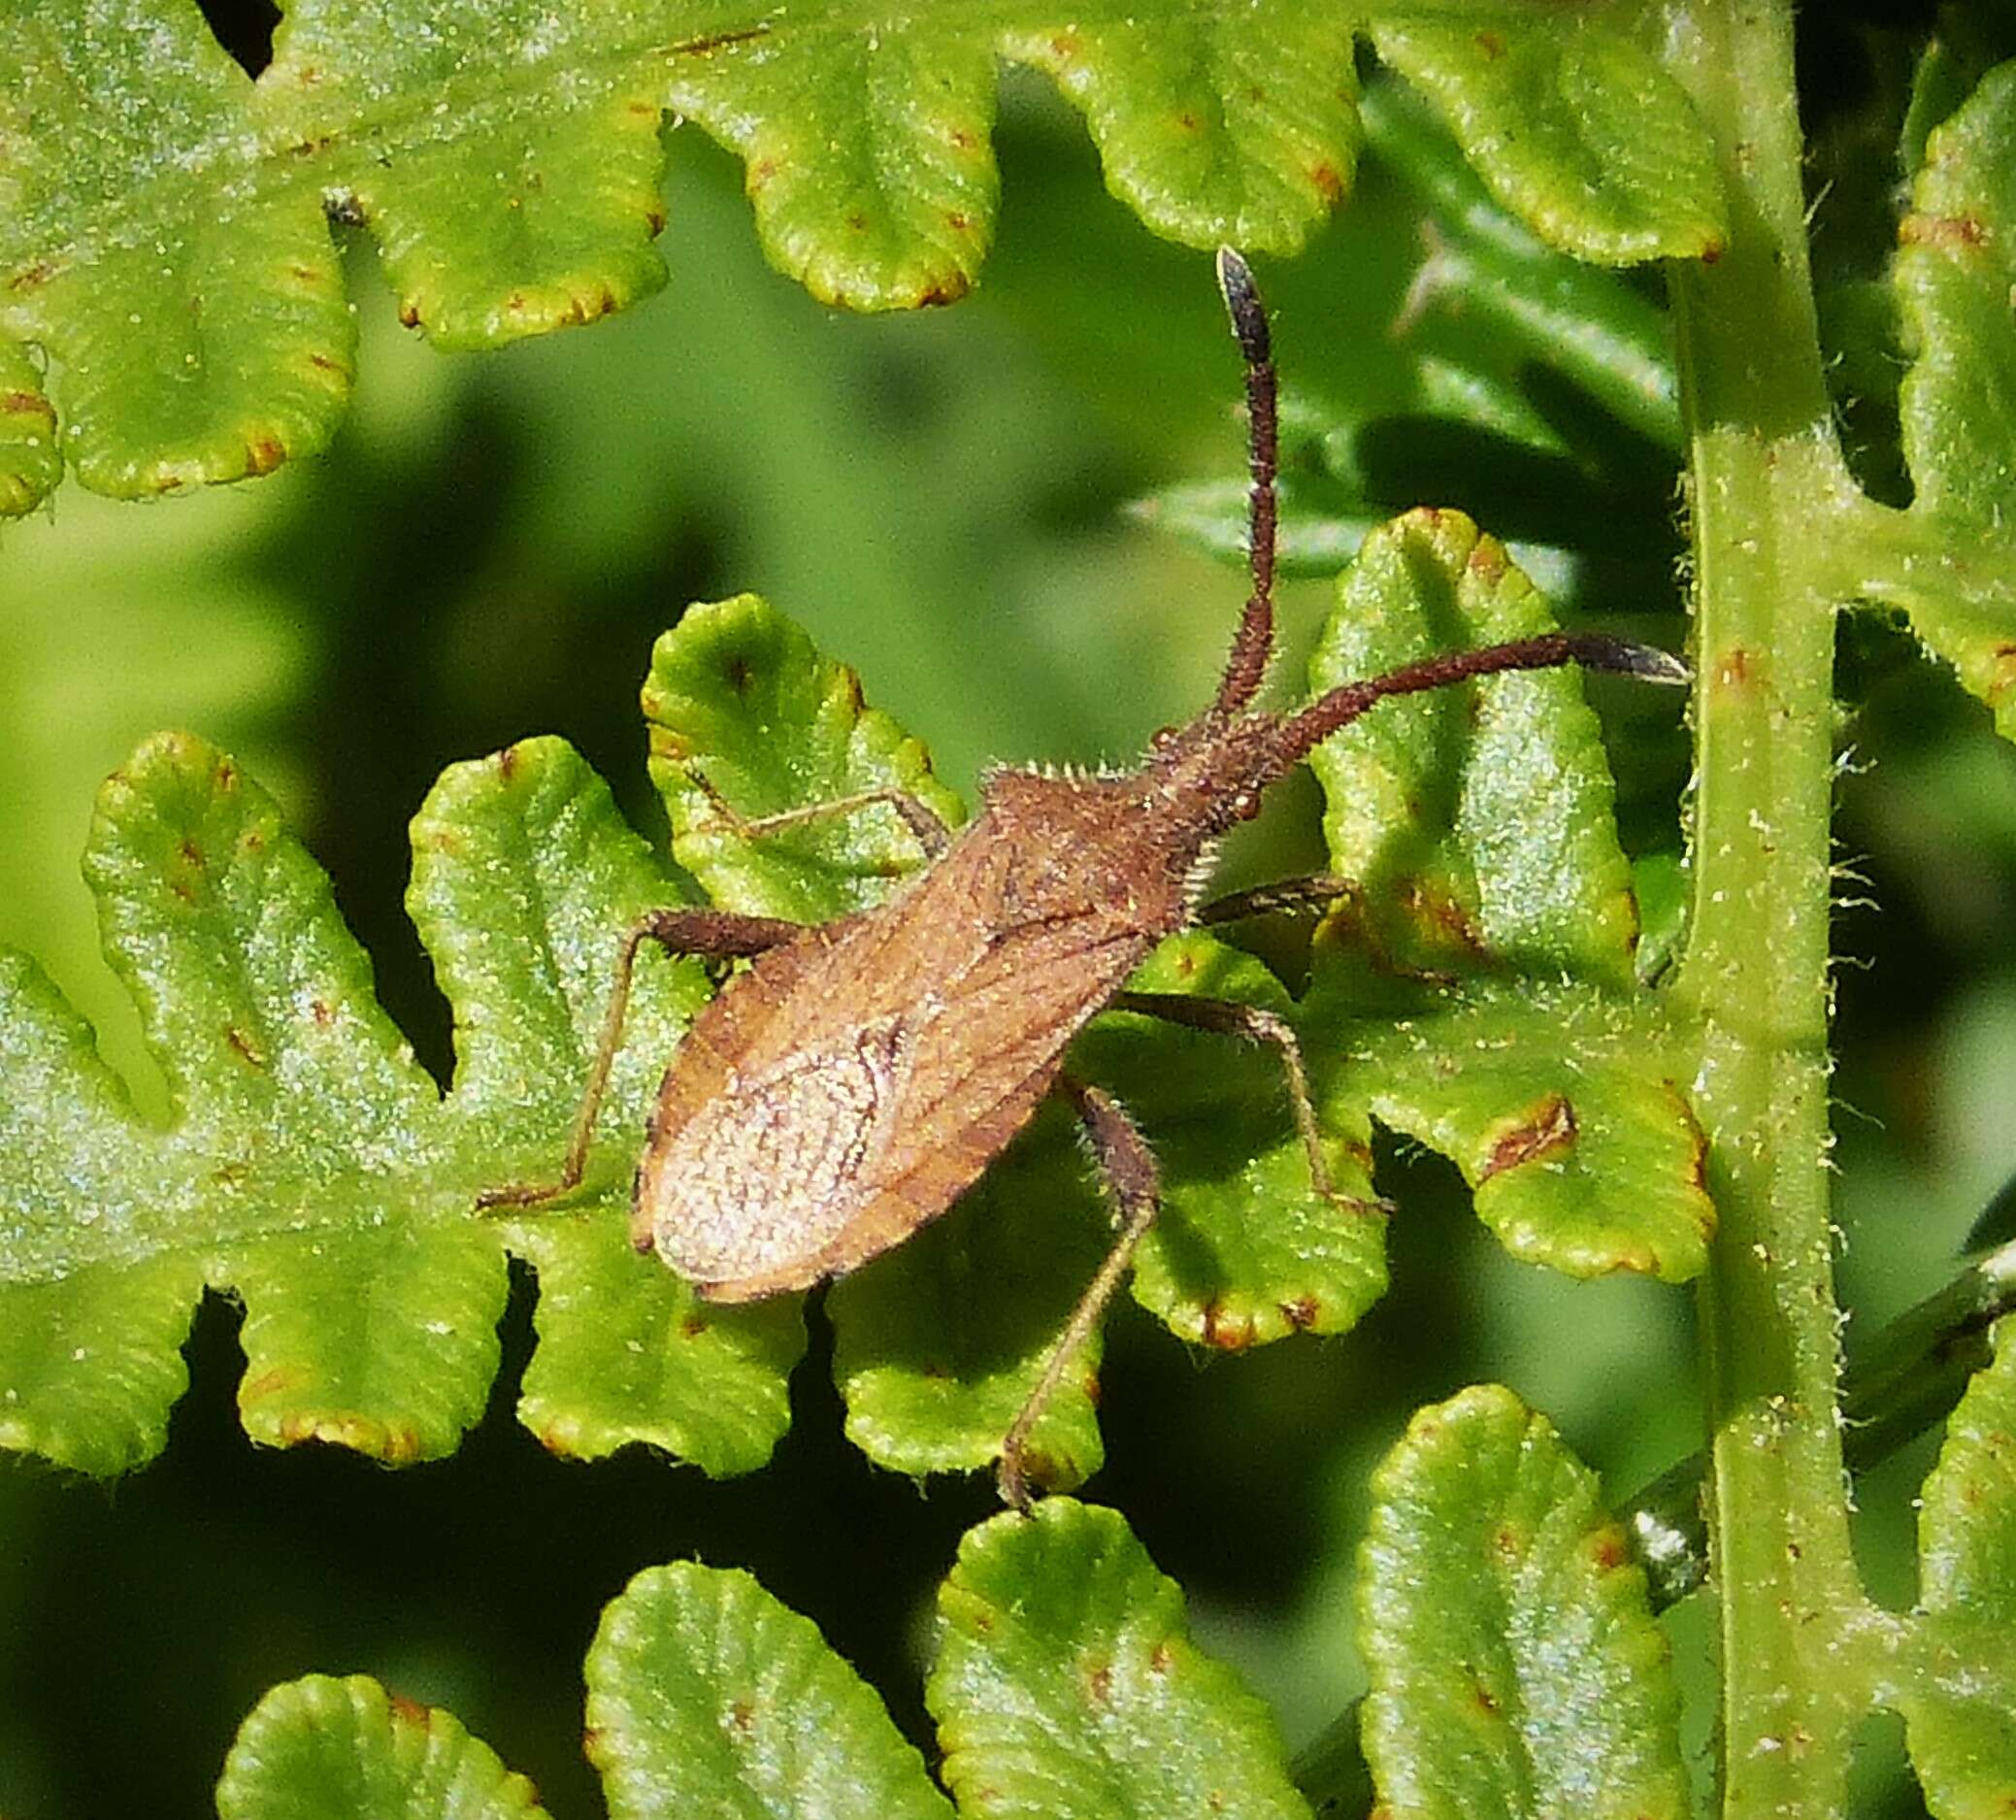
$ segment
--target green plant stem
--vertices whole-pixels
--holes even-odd
[[[2016,1307],[2016,1241],[2010,1241],[1969,1267],[1950,1283],[1889,1323],[1851,1355],[1841,1382],[1845,1466],[1852,1476],[1872,1469],[1950,1414],[1972,1376],[1991,1360],[1990,1329]],[[1624,1521],[1633,1534],[1648,1573],[1648,1589],[1654,1608],[1662,1610],[1703,1586],[1708,1573],[1706,1522],[1701,1499],[1708,1464],[1699,1452],[1673,1465],[1623,1503]]]
[[[1827,1046],[1833,617],[1835,603],[1811,558],[1829,516],[1854,495],[1832,432],[1807,266],[1790,8],[1780,0],[1699,0],[1673,14],[1666,35],[1673,67],[1716,137],[1731,203],[1732,237],[1721,258],[1673,273],[1678,367],[1688,435],[1699,673],[1693,910],[1687,950],[1669,990],[1701,1031],[1690,1094],[1710,1140],[1709,1181],[1723,1223],[1700,1296],[1711,1458],[1710,1537],[1720,1601],[1722,1796],[1725,1816],[1819,1816],[1843,1812],[1850,1735],[1867,1703],[1855,1638],[1874,1622],[1851,1561],[1836,1394],[1838,1355],[1828,1181]]]

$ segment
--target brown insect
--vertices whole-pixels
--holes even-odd
[[[646,941],[684,954],[753,960],[696,1018],[665,1075],[633,1187],[632,1236],[714,1302],[736,1303],[807,1287],[868,1263],[947,1209],[1056,1087],[1073,1100],[1118,1212],[1119,1237],[1069,1319],[1001,1448],[1002,1496],[1020,1508],[1029,1499],[1024,1449],[1033,1425],[1103,1311],[1158,1209],[1158,1171],[1148,1143],[1118,1102],[1062,1069],[1067,1045],[1097,1012],[1114,1008],[1269,1043],[1279,1054],[1316,1191],[1332,1195],[1298,1042],[1286,1021],[1266,1009],[1211,999],[1126,991],[1125,982],[1160,940],[1189,927],[1334,899],[1343,886],[1319,877],[1204,905],[1200,889],[1214,844],[1322,741],[1382,700],[1501,672],[1579,664],[1663,681],[1685,681],[1686,669],[1668,654],[1602,635],[1559,633],[1417,662],[1381,677],[1343,685],[1292,712],[1252,710],[1273,645],[1276,411],[1268,321],[1245,261],[1224,248],[1217,275],[1245,362],[1250,429],[1250,592],[1213,702],[1189,725],[1158,734],[1139,769],[1117,775],[1062,778],[1005,768],[985,778],[981,812],[956,838],[925,804],[884,789],[741,825],[751,833],[886,802],[900,814],[934,863],[892,902],[817,927],[698,908],[651,911],[623,937],[604,1031],[559,1179],[485,1191],[485,1208],[541,1204],[578,1185],[620,1033],[635,954]]]

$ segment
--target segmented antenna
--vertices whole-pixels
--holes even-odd
[[[1246,368],[1245,384],[1249,428],[1249,467],[1250,477],[1248,545],[1250,590],[1207,720],[1221,725],[1245,707],[1259,691],[1271,657],[1273,633],[1272,588],[1276,543],[1277,397],[1268,318],[1249,266],[1239,252],[1225,246],[1215,255],[1218,281]]]
[[[1273,762],[1283,771],[1383,699],[1439,688],[1472,678],[1509,671],[1553,668],[1570,663],[1662,684],[1685,686],[1693,679],[1689,665],[1668,651],[1605,634],[1558,632],[1468,651],[1443,653],[1417,661],[1380,677],[1341,684],[1279,722]]]

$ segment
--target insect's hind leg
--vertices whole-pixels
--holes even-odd
[[[1098,1169],[1118,1207],[1120,1232],[1107,1255],[1075,1305],[1038,1379],[1003,1440],[997,1479],[1003,1500],[1016,1510],[1028,1511],[1031,1494],[1023,1463],[1028,1438],[1122,1279],[1140,1241],[1154,1222],[1160,1204],[1160,1171],[1144,1138],[1123,1108],[1110,1095],[1066,1075],[1058,1082],[1073,1100],[1083,1125]]]
[[[1297,1126],[1305,1150],[1313,1188],[1327,1199],[1375,1211],[1379,1204],[1338,1194],[1332,1184],[1300,1042],[1288,1021],[1272,1010],[1233,1001],[1178,994],[1120,992],[1109,1003],[1109,1009],[1152,1016],[1189,1028],[1229,1035],[1273,1047],[1281,1059]],[[1335,884],[1328,878],[1291,881],[1295,884]]]
[[[1319,912],[1340,899],[1359,897],[1361,888],[1354,881],[1336,875],[1317,874],[1275,881],[1227,895],[1208,902],[1198,910],[1194,919],[1199,926],[1212,926],[1269,914]]]
[[[717,959],[751,958],[804,932],[802,925],[781,919],[744,915],[710,909],[682,908],[648,910],[627,929],[619,947],[614,976],[602,1029],[570,1142],[557,1180],[543,1184],[510,1184],[481,1191],[475,1202],[479,1211],[536,1207],[564,1195],[579,1184],[602,1100],[621,1037],[638,949],[646,942],[654,942],[676,954]]]
[[[739,812],[699,771],[689,768],[684,775],[707,799],[717,817],[741,838],[757,838],[786,827],[843,814],[883,803],[897,813],[929,859],[938,859],[949,845],[953,835],[944,820],[920,798],[894,786],[884,786],[753,818]]]

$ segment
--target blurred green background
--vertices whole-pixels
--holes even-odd
[[[534,732],[562,732],[606,775],[637,823],[662,836],[635,699],[652,639],[690,600],[761,590],[848,662],[965,791],[990,757],[1121,760],[1204,699],[1242,592],[1239,578],[1124,516],[1130,497],[1238,466],[1238,375],[1205,256],[1154,243],[1103,190],[1081,127],[1041,84],[1012,80],[1003,99],[1004,215],[980,293],[951,312],[882,320],[836,316],[762,265],[733,161],[690,131],[670,135],[669,291],[623,317],[485,357],[441,358],[398,329],[366,246],[348,252],[363,343],[356,403],[330,455],[249,485],[143,510],[63,491],[51,514],[0,532],[0,711],[17,753],[0,798],[0,942],[32,950],[99,1027],[107,1053],[160,1106],[129,1007],[102,965],[79,862],[96,784],[149,731],[186,726],[228,745],[285,804],[376,962],[382,997],[437,1073],[448,1066],[446,1018],[403,909],[407,820],[443,766]],[[202,1812],[235,1725],[268,1684],[312,1670],[371,1672],[414,1699],[450,1705],[565,1817],[602,1811],[579,1753],[579,1661],[601,1605],[638,1567],[679,1556],[746,1567],[815,1620],[926,1741],[918,1686],[933,1587],[992,1486],[879,1475],[843,1445],[821,1332],[796,1380],[796,1427],[769,1472],[729,1485],[642,1455],[588,1468],[547,1458],[509,1415],[530,1339],[530,1280],[518,1281],[491,1414],[454,1461],[392,1473],[332,1450],[255,1453],[235,1426],[236,1313],[206,1304],[190,1350],[193,1382],[162,1460],[111,1487],[0,1460],[0,1811],[14,1820]],[[1204,1364],[1128,1306],[1116,1319],[1104,1405],[1111,1462],[1090,1494],[1122,1506],[1163,1567],[1185,1583],[1204,1641],[1241,1665],[1301,1744],[1357,1690],[1348,1600],[1366,1473],[1415,1406],[1479,1378],[1504,1380],[1544,1409],[1620,1495],[1695,1444],[1699,1427],[1686,1296],[1631,1281],[1577,1285],[1508,1264],[1474,1225],[1452,1170],[1387,1151],[1396,1291],[1355,1335]],[[1856,1336],[1945,1279],[1980,1203],[2016,1167],[2015,752],[1896,632],[1867,626],[1845,636],[1841,854],[1859,876],[1838,919],[1841,1281]],[[1345,214],[1302,261],[1263,264],[1287,386],[1360,413],[1391,392],[1394,365],[1427,348],[1490,360],[1489,331],[1443,307],[1391,329],[1422,245],[1407,194],[1373,165]],[[1637,540],[1636,566],[1568,567],[1565,584],[1678,645],[1670,472],[1654,471],[1606,546]],[[1909,1600],[1909,1497],[1930,1457],[1924,1446],[1866,1486],[1863,1532],[1875,1589]],[[1685,767],[1673,728],[1618,719],[1627,807],[1657,846]],[[1313,786],[1298,778],[1227,856],[1230,882],[1316,862]],[[1293,665],[1312,640],[1328,592],[1305,582],[1283,601]],[[1432,502],[1489,509],[1491,473],[1452,471]],[[1868,1806],[1907,1812],[1915,1796],[1872,1752]],[[1698,1678],[1707,1626],[1686,1607],[1669,1621]],[[1822,214],[1821,276],[1856,280],[1867,251],[1848,233],[1832,275]],[[1839,117],[1876,107],[1847,73]]]

